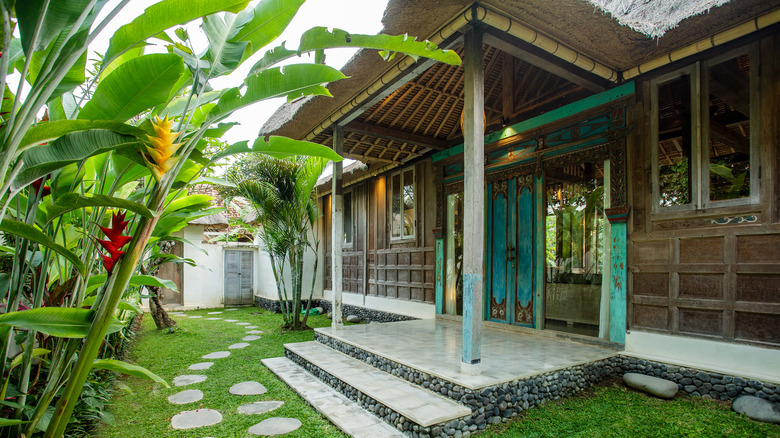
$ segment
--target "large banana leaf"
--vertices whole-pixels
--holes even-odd
[[[48,1],[48,6],[45,11],[43,7],[44,0],[22,0],[16,2],[15,8],[19,26],[19,31],[23,49],[28,57],[32,51],[42,50],[64,30],[73,25],[90,2],[89,0]],[[35,29],[43,16],[43,21],[37,39],[33,40]]]
[[[135,146],[139,144],[139,140],[133,136],[122,135],[114,132],[102,129],[93,129],[93,130],[74,132],[61,137],[49,145],[30,148],[23,153],[24,166],[19,174],[14,180],[11,186],[12,191],[16,191],[41,177],[69,164],[112,149]]]
[[[240,25],[240,29],[231,41],[244,41],[248,42],[244,56],[244,60],[273,41],[281,35],[305,0],[262,0],[250,11],[241,12],[236,22]]]
[[[149,7],[139,16],[130,23],[119,28],[114,34],[110,41],[109,47],[103,59],[104,63],[109,63],[115,58],[138,43],[156,35],[171,27],[222,11],[237,13],[247,6],[249,0],[164,0]]]
[[[79,114],[79,119],[125,121],[167,100],[172,89],[184,72],[184,62],[179,56],[172,54],[150,54],[131,59],[119,66],[112,72],[101,80],[92,97]]]
[[[215,162],[225,157],[241,153],[258,152],[280,157],[284,157],[294,155],[303,155],[321,157],[337,162],[343,159],[329,147],[306,141],[301,141],[279,136],[269,136],[267,140],[263,137],[258,137],[251,147],[244,141],[232,144],[223,151],[212,158],[211,163]]]
[[[104,369],[150,380],[162,384],[167,388],[171,388],[166,381],[156,374],[140,366],[127,363],[122,361],[109,359],[98,359],[93,362],[92,369]]]
[[[140,137],[144,135],[144,131],[134,126],[119,122],[104,120],[61,120],[49,122],[41,122],[29,128],[22,139],[19,149],[20,151],[30,147],[39,146],[57,139],[65,135],[73,132],[90,130],[95,129],[102,129],[112,131],[120,134]]]
[[[222,16],[216,14],[203,18],[203,30],[209,42],[209,48],[204,57],[209,61],[209,72],[208,77],[217,77],[231,72],[237,68],[249,43],[245,41],[228,41],[233,37],[237,30],[234,25],[238,16],[234,15]]]
[[[210,117],[215,120],[230,114],[238,109],[260,101],[276,97],[296,98],[305,95],[331,95],[321,84],[337,81],[347,77],[340,72],[330,66],[315,64],[295,64],[278,68],[269,69],[248,77],[245,81],[246,87],[245,95],[241,95],[237,87],[227,90],[210,113]]]
[[[143,313],[142,309],[138,305],[129,302],[125,300],[120,300],[117,306],[117,310],[122,311],[129,311],[134,312],[139,314]],[[81,304],[82,307],[91,307],[96,299],[96,296],[91,296],[84,299]],[[99,286],[100,285],[96,285],[91,289],[87,288],[87,293]]]
[[[250,74],[256,73],[266,69],[286,59],[306,53],[332,48],[364,48],[381,50],[380,54],[387,59],[391,57],[394,52],[404,53],[415,58],[420,57],[425,57],[453,65],[460,65],[461,60],[455,51],[438,49],[436,45],[428,41],[418,41],[413,37],[405,35],[374,35],[352,34],[340,29],[334,29],[332,33],[326,27],[313,27],[302,35],[298,49],[287,49],[283,45],[270,50],[251,69]]]
[[[161,216],[161,218],[177,212],[190,212],[199,210],[210,207],[213,197],[201,194],[195,194],[191,195],[186,195],[174,200],[167,205]]]
[[[11,312],[0,315],[0,325],[8,325],[38,331],[51,336],[67,338],[84,338],[88,333],[96,312],[92,310],[77,308],[43,307],[24,311]],[[114,319],[106,334],[114,333],[122,329],[123,325]]]
[[[10,219],[4,219],[0,224],[0,231],[22,237],[51,249],[58,254],[64,257],[71,262],[74,268],[82,275],[86,275],[86,267],[77,255],[66,248],[56,243],[47,235],[35,227],[22,222]]]
[[[124,199],[103,195],[85,196],[70,192],[72,193],[65,193],[56,200],[53,205],[47,206],[46,211],[46,222],[48,223],[60,216],[68,212],[85,207],[106,207],[117,208],[133,212],[147,218],[155,217],[155,213],[142,204]]]
[[[159,278],[148,275],[133,275],[130,280],[129,285],[134,286],[149,286],[167,288],[178,292],[176,285],[173,281]],[[107,281],[107,274],[99,274],[97,275],[92,275],[87,282],[87,292],[94,290]]]
[[[153,232],[153,236],[160,237],[165,237],[167,240],[171,234],[184,228],[189,221],[195,220],[195,219],[224,211],[224,208],[215,207],[202,210],[193,211],[189,212],[185,211],[176,212],[168,215],[159,220]]]

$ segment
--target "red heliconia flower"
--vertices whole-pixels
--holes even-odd
[[[112,214],[112,224],[110,228],[99,226],[106,236],[108,240],[103,240],[97,239],[98,243],[108,252],[108,255],[100,254],[103,260],[103,264],[109,274],[111,274],[115,265],[124,253],[121,248],[129,242],[133,237],[122,235],[129,221],[125,221],[125,212]]]
[[[51,194],[51,190],[50,186],[44,186],[41,192],[41,187],[45,181],[46,177],[42,177],[37,180],[31,183],[31,185],[34,189],[36,194],[40,193],[41,197],[42,198]]]

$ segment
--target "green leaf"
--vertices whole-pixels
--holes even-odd
[[[0,418],[0,427],[4,427],[18,425],[25,424],[29,422],[30,421],[25,421],[14,419]]]
[[[104,57],[104,62],[110,62],[115,58],[138,43],[156,35],[165,30],[201,17],[224,11],[237,13],[246,8],[248,0],[164,0],[147,8],[144,12],[130,23],[119,28],[114,34],[110,41],[109,47]]]
[[[104,207],[117,208],[133,212],[147,218],[152,218],[157,214],[142,204],[124,199],[103,195],[85,196],[70,192],[72,193],[65,193],[56,200],[53,205],[47,207],[46,218],[47,223],[64,214],[70,211],[85,207]]]
[[[186,195],[170,202],[161,215],[162,218],[175,212],[184,211],[188,212],[195,211],[210,207],[214,198],[208,195],[196,194],[194,195]]]
[[[129,281],[129,285],[136,286],[150,286],[166,288],[176,291],[178,290],[174,281],[162,279],[148,275],[133,275]],[[87,282],[87,292],[94,290],[107,281],[107,274],[99,274],[97,275],[92,275]]]
[[[191,183],[194,185],[201,184],[210,184],[222,186],[235,188],[236,186],[235,184],[227,180],[222,179],[213,177],[201,177]]]
[[[86,267],[77,255],[66,248],[56,243],[47,235],[35,227],[12,219],[4,219],[0,225],[0,231],[22,237],[51,249],[58,254],[64,257],[73,264],[73,267],[82,275],[86,275]]]
[[[305,0],[262,0],[250,11],[241,12],[236,22],[241,24],[240,30],[230,41],[245,41],[249,43],[246,48],[245,59],[266,46],[279,37],[294,17]]]
[[[44,15],[43,5],[44,0],[25,0],[16,2],[16,13],[18,21],[20,35],[25,54],[29,56],[32,51],[40,51],[49,45],[57,35],[68,27],[74,25],[76,21],[90,2],[89,0],[50,1]],[[43,17],[43,24],[37,39],[33,41],[34,31],[42,15]]]
[[[24,354],[23,352],[19,354],[12,360],[10,368],[12,369],[21,364],[24,358]],[[50,353],[50,350],[41,348],[34,348],[32,354],[32,358],[38,357],[46,354]]]
[[[23,311],[6,313],[0,316],[0,324],[19,327],[40,332],[52,336],[66,338],[83,338],[87,336],[96,312],[92,310],[76,308],[44,307]],[[107,334],[121,330],[123,326],[114,321],[109,328]]]
[[[166,381],[154,373],[145,368],[118,360],[106,359],[98,359],[93,362],[92,368],[103,369],[150,380],[162,384],[167,388],[171,388]]]
[[[222,158],[240,153],[257,152],[279,157],[284,157],[294,155],[303,155],[321,157],[337,162],[343,159],[329,147],[306,141],[294,140],[286,137],[276,136],[270,136],[267,141],[264,137],[257,138],[252,146],[248,146],[248,142],[243,141],[231,145],[222,152],[213,157],[211,161],[212,163]]]
[[[137,313],[143,313],[142,309],[136,304],[129,302],[125,300],[120,300],[117,306],[117,310],[127,311],[131,311]],[[97,297],[91,296],[84,299],[81,303],[82,307],[91,307]],[[98,285],[95,285],[95,289]]]
[[[170,214],[160,219],[157,224],[153,233],[153,236],[160,237],[165,237],[166,240],[172,240],[170,234],[179,231],[185,227],[189,221],[202,217],[223,212],[225,208],[219,207],[202,210],[192,211],[182,211]]]
[[[93,129],[93,130],[74,132],[61,137],[49,145],[30,148],[22,154],[24,165],[20,173],[14,180],[11,186],[12,191],[16,191],[41,177],[67,165],[106,151],[127,147],[132,147],[141,144],[136,137],[123,135],[103,129]]]
[[[313,64],[295,64],[278,68],[269,69],[246,78],[245,83],[247,87],[244,96],[240,95],[238,88],[229,89],[225,92],[211,112],[211,118],[217,119],[230,114],[238,109],[260,101],[276,97],[301,97],[305,95],[317,94],[330,96],[326,89],[319,87],[314,92],[304,93],[304,91],[311,91],[313,87],[347,78],[341,72],[329,66]]]
[[[413,37],[406,35],[374,35],[352,34],[340,29],[335,29],[331,33],[326,27],[315,27],[302,34],[298,50],[287,49],[282,45],[266,53],[260,61],[251,69],[250,74],[264,70],[286,59],[306,53],[319,51],[331,48],[358,48],[375,49],[387,52],[397,52],[404,53],[413,57],[425,57],[453,65],[460,65],[461,61],[456,52],[451,50],[442,50],[429,41],[418,41]],[[386,59],[391,56],[387,53],[382,56]]]
[[[102,120],[91,121],[87,120],[60,120],[49,122],[41,122],[29,128],[22,139],[19,149],[22,150],[35,146],[39,146],[57,139],[67,134],[80,131],[86,131],[94,129],[103,129],[125,135],[140,137],[146,133],[143,130],[134,126],[119,122]]]
[[[208,77],[217,77],[231,72],[237,68],[241,61],[248,43],[249,42],[241,41],[232,42],[228,41],[235,35],[236,30],[233,26],[238,16],[234,15],[226,16],[224,19],[219,15],[214,14],[203,18],[203,23],[202,27],[209,43],[205,57],[209,62]]]
[[[120,65],[112,72],[101,80],[92,97],[79,114],[80,119],[96,120],[100,119],[120,121],[125,121],[155,106],[167,101],[172,89],[184,72],[184,63],[180,56],[170,54],[151,54],[134,58]]]

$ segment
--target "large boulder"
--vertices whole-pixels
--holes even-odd
[[[356,315],[348,315],[346,319],[347,322],[353,323],[357,323],[361,322],[361,319]]]
[[[734,400],[732,406],[733,410],[750,418],[755,420],[769,423],[780,424],[780,406],[767,400],[753,396],[747,395],[743,395]]]
[[[637,373],[626,373],[623,377],[624,381],[628,386],[661,398],[670,399],[674,397],[678,390],[678,387],[676,383],[664,379]]]

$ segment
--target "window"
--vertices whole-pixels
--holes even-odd
[[[353,241],[353,225],[352,192],[348,192],[343,195],[343,218],[344,242],[343,242],[345,246],[351,246]]]
[[[415,211],[415,176],[414,167],[391,175],[391,239],[398,239],[413,238],[415,235],[416,222]]]
[[[756,70],[757,48],[746,47],[652,80],[652,91],[653,199],[653,212],[685,210],[732,205],[758,201],[758,170],[757,85]]]

